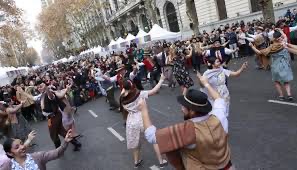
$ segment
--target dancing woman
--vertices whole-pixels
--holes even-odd
[[[141,138],[143,138],[144,129],[143,124],[142,116],[140,111],[138,108],[138,103],[140,99],[146,99],[150,96],[156,94],[159,90],[165,78],[163,74],[158,83],[152,90],[146,91],[145,90],[139,91],[132,82],[131,80],[125,80],[123,84],[123,89],[121,93],[120,100],[122,102],[120,102],[123,108],[127,115],[123,117],[127,117],[126,122],[126,130],[127,148],[132,150],[133,152],[135,166],[133,167],[138,168],[143,162],[140,157]],[[161,168],[165,166],[167,162],[163,161],[163,159],[159,151],[158,145],[154,145],[154,149],[158,158],[160,165]]]
[[[9,127],[8,132],[8,136],[12,138],[18,138],[22,140],[24,140],[27,136],[30,133],[31,129],[27,121],[19,111],[20,111],[23,106],[23,103],[25,102],[21,102],[21,104],[17,105],[13,105],[13,103],[11,99],[7,99],[3,105],[4,109],[4,112],[8,115],[7,124]]]
[[[4,166],[7,166],[6,164],[8,164],[6,163],[10,161],[10,160],[6,154],[6,152],[5,152],[2,144],[0,144],[0,169],[3,170],[4,170]],[[35,131],[33,131],[29,133],[27,139],[24,143],[24,147],[27,148],[29,147],[33,139],[34,139],[36,135]]]
[[[57,149],[45,152],[35,152],[29,155],[26,151],[26,147],[22,142],[20,139],[7,139],[4,144],[3,146],[4,150],[9,158],[11,158],[11,160],[8,159],[3,165],[3,170],[18,169],[42,170],[46,170],[46,164],[50,161],[57,159],[62,156],[66,149],[67,149],[68,143],[72,140],[71,133],[71,129],[66,135],[64,140],[65,142],[59,147]]]
[[[192,79],[189,74],[189,73],[186,69],[185,63],[187,58],[189,58],[192,56],[191,51],[187,52],[187,50],[185,50],[179,49],[171,59],[169,62],[173,61],[173,74],[175,77],[175,78],[180,86],[183,94],[185,94],[188,88],[194,85],[194,83]]]
[[[242,65],[240,69],[239,69],[235,72],[223,68],[220,59],[219,59],[215,57],[212,57],[208,58],[209,69],[204,72],[203,76],[207,77],[208,80],[210,85],[216,90],[225,101],[226,105],[226,115],[224,116],[228,117],[229,113],[230,100],[230,96],[229,91],[226,85],[226,78],[229,77],[236,77],[240,75],[247,67],[247,62],[246,62]],[[210,96],[207,89],[202,87],[201,91],[207,94],[208,98],[208,99],[212,104],[214,103],[214,99]]]
[[[290,83],[293,79],[293,75],[290,63],[291,60],[289,52],[294,52],[293,47],[292,45],[288,45],[288,49],[284,47],[285,39],[284,41],[285,35],[278,31],[273,32],[273,39],[274,37],[273,43],[267,48],[260,51],[254,45],[250,43],[251,48],[259,55],[263,55],[266,56],[270,55],[272,64],[271,65],[272,80],[274,84],[279,96],[279,100],[284,101],[285,99],[284,94],[282,90],[283,86],[285,88],[287,95],[287,100],[292,101],[293,101],[293,98],[291,92],[291,88]]]

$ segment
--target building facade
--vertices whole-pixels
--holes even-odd
[[[101,11],[104,18],[105,31],[102,35],[100,42],[105,42],[118,37],[124,38],[129,33],[136,35],[139,29],[140,28],[147,32],[149,31],[153,24],[157,24],[166,29],[173,32],[177,32],[181,31],[184,37],[189,37],[193,35],[193,33],[199,29],[200,30],[205,30],[209,31],[227,23],[237,22],[242,20],[246,21],[251,21],[254,19],[260,19],[262,16],[261,9],[258,4],[258,0],[99,0],[102,5]],[[274,6],[276,19],[285,14],[287,9],[297,8],[297,0],[273,0],[273,4]]]
[[[89,0],[99,5],[97,10],[88,12],[85,19],[88,26],[88,30],[84,32],[84,41],[89,48],[94,47],[99,45],[104,46],[108,45],[111,40],[121,37],[124,38],[130,33],[136,35],[140,29],[148,32],[154,24],[157,24],[169,31],[176,32],[181,31],[184,39],[203,30],[210,31],[228,23],[233,23],[242,20],[246,22],[255,19],[260,19],[262,16],[261,8],[258,4],[259,0]],[[297,8],[297,0],[273,0],[276,19],[286,13],[287,9]],[[76,47],[83,44],[73,36],[70,45]],[[46,6],[53,2],[53,0],[41,0],[44,5]]]
[[[41,7],[44,8],[48,7],[50,4],[54,2],[54,0],[41,0]]]

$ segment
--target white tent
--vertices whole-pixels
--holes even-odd
[[[119,44],[126,41],[121,37],[117,39],[116,44]]]
[[[136,34],[136,38],[141,38],[145,36],[150,35],[141,29],[139,29],[139,31],[137,35]]]
[[[151,40],[153,41],[157,40],[172,39],[179,39],[181,35],[180,32],[176,33],[168,31],[160,27],[159,25],[155,24],[154,24],[152,28],[148,34],[152,35],[151,36]]]
[[[108,44],[109,49],[116,49],[117,47],[117,42],[113,40],[112,39],[109,45]]]
[[[136,37],[133,35],[129,33],[126,38],[125,41],[128,42],[129,42],[135,39]]]

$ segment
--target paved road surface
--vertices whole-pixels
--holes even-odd
[[[250,61],[250,67],[241,77],[229,79],[229,88],[231,95],[231,108],[229,120],[229,127],[230,141],[232,152],[232,161],[239,170],[268,170],[272,169],[285,170],[291,170],[296,169],[297,147],[297,115],[296,106],[283,104],[271,103],[267,101],[275,99],[277,95],[271,82],[271,73],[266,71],[256,70],[254,67],[254,62],[252,58],[236,59],[231,63],[231,69],[235,69],[240,67],[244,60]],[[84,136],[81,140],[83,147],[80,152],[73,152],[71,144],[63,157],[48,164],[48,170],[129,170],[133,169],[133,163],[132,154],[127,150],[125,141],[120,141],[121,137],[125,138],[125,130],[122,119],[121,114],[113,112],[108,110],[108,106],[103,97],[88,103],[79,108],[79,116],[76,117],[77,127]],[[175,97],[181,93],[177,87],[173,92],[165,86],[158,95],[151,97],[148,101],[150,108],[150,113],[154,124],[158,127],[162,127],[184,120],[179,107]],[[46,122],[40,122],[32,126],[39,132],[36,141],[38,145],[34,150],[48,150],[54,148],[48,133]],[[145,162],[143,167],[138,169],[148,170],[158,163],[152,146],[144,142],[142,152],[142,156]],[[294,80],[292,89],[295,94],[297,93],[297,85],[296,80]],[[297,75],[297,65],[295,61],[293,69],[295,77]],[[107,129],[111,128],[117,133],[117,137]],[[164,169],[172,169],[170,166]]]

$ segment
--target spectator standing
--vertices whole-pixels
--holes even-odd
[[[234,31],[235,28],[229,28],[227,31],[227,37],[229,41],[229,48],[232,50],[236,50],[237,48],[237,44],[238,38],[237,40],[237,35]],[[236,51],[236,52],[232,54],[232,58],[238,58],[238,51]]]

